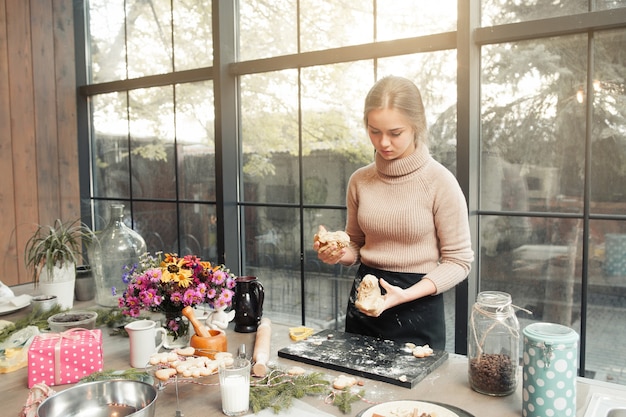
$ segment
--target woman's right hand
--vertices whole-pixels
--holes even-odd
[[[348,253],[346,248],[339,248],[335,242],[322,245],[317,241],[313,243],[313,248],[317,253],[319,258],[322,262],[333,265],[339,263],[344,256]]]

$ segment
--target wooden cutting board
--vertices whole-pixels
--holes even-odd
[[[323,330],[303,341],[295,342],[290,345],[279,350],[277,356],[305,363],[393,384],[408,388],[412,388],[447,359],[449,354],[445,351],[434,351],[433,355],[423,358],[415,358],[407,347],[402,343],[334,330]]]

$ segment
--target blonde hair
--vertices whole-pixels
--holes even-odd
[[[414,139],[416,145],[421,142],[427,144],[428,138],[428,134],[424,107],[419,89],[413,82],[405,78],[396,76],[387,76],[377,81],[370,90],[365,99],[364,112],[363,118],[366,129],[368,125],[368,115],[370,111],[378,109],[394,109],[400,111],[408,120],[415,134]]]

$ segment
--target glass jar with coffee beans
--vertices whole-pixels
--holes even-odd
[[[519,324],[512,303],[511,296],[507,293],[496,291],[485,291],[479,293],[471,311],[468,340],[469,380],[471,388],[480,393],[496,396],[504,396],[513,393],[517,387],[519,354],[520,332]]]

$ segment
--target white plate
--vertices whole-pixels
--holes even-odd
[[[418,415],[422,413],[428,413],[435,417],[459,417],[459,415],[444,407],[432,403],[417,401],[406,400],[402,401],[395,401],[382,403],[372,407],[363,411],[360,417],[372,417],[374,413],[386,417],[412,417],[414,409],[417,408],[419,412]]]
[[[20,295],[22,296],[15,297],[14,300],[4,302],[4,303],[0,304],[0,315],[5,315],[22,309],[30,305],[32,297],[29,295]]]

